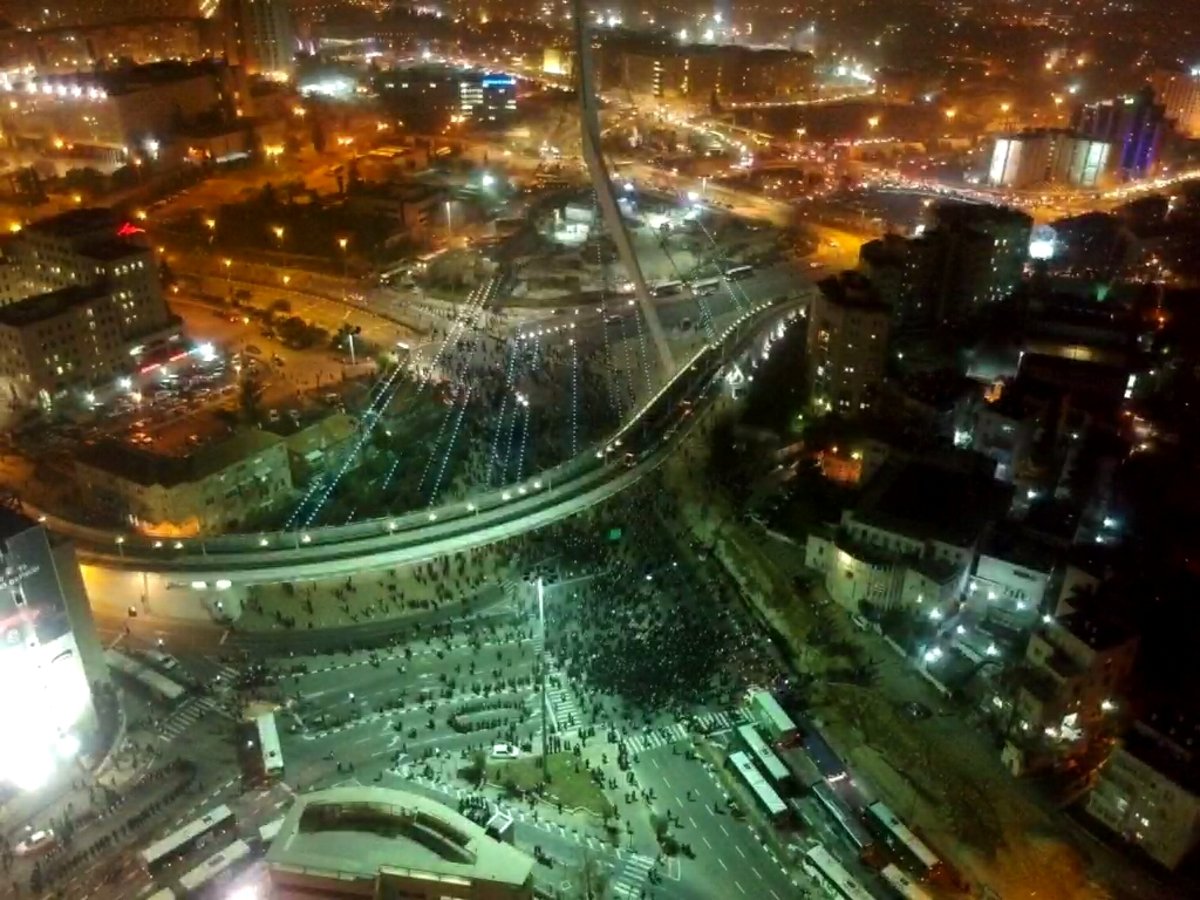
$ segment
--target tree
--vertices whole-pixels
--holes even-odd
[[[260,409],[259,405],[263,391],[263,385],[255,378],[247,376],[241,379],[238,398],[240,412],[244,421],[249,424],[257,421]]]
[[[487,754],[482,750],[476,750],[471,757],[471,763],[466,772],[468,780],[477,784],[482,782],[485,778],[486,772]]]
[[[585,851],[584,856],[574,874],[573,880],[577,889],[578,894],[585,900],[599,900],[605,895],[608,884],[608,874],[601,869],[597,861],[590,853]]]

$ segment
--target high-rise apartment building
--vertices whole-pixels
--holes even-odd
[[[289,80],[294,72],[294,57],[296,50],[296,38],[289,0],[230,0],[229,5],[236,61],[246,72],[278,80]]]
[[[986,306],[1008,298],[1020,283],[1029,248],[1033,220],[1028,215],[1010,208],[975,204],[937,203],[932,208],[930,227],[918,238],[910,256],[909,276],[912,291],[920,298],[929,322],[936,323],[963,319]]]
[[[1155,173],[1162,144],[1169,127],[1164,106],[1156,102],[1154,89],[1148,86],[1136,94],[1085,105],[1076,111],[1072,124],[1074,129],[1097,140],[1112,143],[1111,166],[1120,175],[1126,178],[1145,178]]]
[[[813,402],[820,410],[856,416],[871,408],[877,386],[883,381],[892,309],[881,300],[869,281],[858,272],[845,272],[821,281],[809,313],[807,339],[807,376]]]
[[[1193,67],[1187,70],[1179,69],[1160,69],[1155,71],[1151,77],[1151,84],[1165,108],[1167,118],[1173,121],[1178,132],[1192,138],[1200,137],[1200,67]]]

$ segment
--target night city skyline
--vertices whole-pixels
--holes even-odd
[[[108,0],[0,4],[0,698],[0,897],[57,900],[286,900],[363,897],[502,900],[1167,900],[1200,895],[1200,673],[1193,599],[1200,588],[1200,435],[1191,403],[1200,391],[1200,25],[1191,1],[851,0],[780,7],[743,0],[660,6],[578,0],[460,3],[455,0]]]

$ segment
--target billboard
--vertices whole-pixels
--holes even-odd
[[[41,527],[10,513],[0,515],[0,654],[0,718],[7,726],[5,739],[0,742],[0,778],[26,790],[38,787],[53,775],[57,762],[74,757],[80,747],[75,728],[91,707],[90,688],[74,640],[47,535]]]

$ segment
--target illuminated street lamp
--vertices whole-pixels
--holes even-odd
[[[227,299],[232,295],[231,282],[231,269],[233,262],[231,258],[224,258],[222,261],[226,274]]]
[[[209,232],[209,237],[208,244],[212,245],[215,235],[215,231],[217,223],[215,219],[210,217],[205,219],[205,225]]]
[[[957,110],[954,108],[948,108],[944,113],[947,120],[952,121],[954,120],[957,114]]]
[[[278,241],[281,249],[282,248],[285,231],[284,226],[272,226],[271,230]]]
[[[879,116],[875,115],[868,118],[867,123],[869,127],[872,131],[876,129],[879,125],[881,120]]]
[[[341,252],[342,260],[343,283],[342,287],[343,303],[346,298],[346,283],[348,275],[347,271],[348,267],[348,254],[347,250],[349,241],[348,237],[337,237],[337,244]]]

